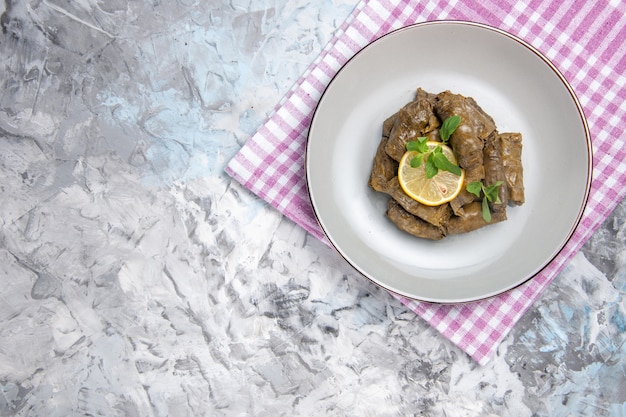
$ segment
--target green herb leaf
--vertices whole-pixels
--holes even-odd
[[[439,153],[433,152],[432,156],[434,165],[439,169],[450,172],[458,176],[462,174],[460,167],[452,163],[443,153]]]
[[[426,137],[418,137],[416,140],[407,142],[406,147],[407,151],[416,151],[421,153],[425,153],[429,151],[429,148],[427,144],[428,138]]]
[[[418,155],[413,157],[410,162],[410,166],[413,168],[417,168],[422,165],[424,157],[424,154],[420,154]]]
[[[485,186],[483,189],[486,199],[490,202],[496,203],[500,203],[499,194],[499,188],[502,184],[502,180],[497,182],[491,185]]]
[[[430,153],[426,159],[425,172],[426,170],[426,177],[429,179],[433,177],[438,173],[438,169],[433,160],[433,153]]]
[[[490,223],[491,221],[491,214],[488,202],[486,198],[485,197],[482,201],[482,216],[485,221],[485,222]]]
[[[428,145],[428,137],[419,137],[414,140],[406,143],[406,150],[419,153],[411,159],[410,164],[411,168],[418,168],[425,162],[426,177],[429,179],[435,176],[440,169],[447,171],[459,176],[462,174],[461,168],[449,160],[443,153],[441,144],[431,150]],[[449,136],[456,128],[460,122],[460,116],[451,116],[443,123],[440,131],[440,135],[445,135]]]
[[[480,197],[483,185],[481,181],[475,181],[470,183],[466,186],[466,190],[477,197]]]
[[[450,137],[454,132],[459,125],[461,121],[461,117],[457,115],[454,115],[447,118],[443,123],[440,129],[440,136],[443,142],[447,142]]]
[[[481,190],[485,197],[482,200],[482,216],[486,223],[491,223],[491,214],[489,204],[490,202],[498,204],[502,203],[499,197],[499,187],[502,185],[503,181],[498,181],[492,185],[486,186],[480,181],[475,181],[470,183],[466,186],[466,190],[476,196],[480,198]]]

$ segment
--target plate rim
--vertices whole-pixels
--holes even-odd
[[[449,19],[440,19],[409,24],[390,31],[371,41],[361,48],[347,60],[331,78],[325,88],[316,104],[309,126],[306,137],[306,144],[304,157],[306,186],[315,219],[328,242],[355,271],[377,286],[399,297],[409,300],[434,304],[451,305],[471,303],[490,299],[508,292],[525,284],[534,278],[547,268],[560,255],[570,242],[581,222],[590,197],[593,179],[593,149],[589,125],[582,105],[577,95],[567,79],[553,62],[534,46],[521,38],[507,31],[489,24],[469,20]],[[484,295],[454,299],[448,299],[429,297],[421,297],[416,295],[406,294],[372,277],[352,261],[336,243],[324,226],[315,203],[315,199],[311,191],[310,158],[311,128],[315,121],[324,98],[337,78],[353,60],[385,38],[404,31],[414,30],[424,27],[434,25],[453,25],[468,26],[493,32],[509,39],[519,44],[531,52],[554,73],[566,89],[576,108],[584,133],[587,159],[585,191],[575,220],[571,225],[567,234],[563,237],[562,242],[547,261],[537,266],[534,271],[513,284]]]

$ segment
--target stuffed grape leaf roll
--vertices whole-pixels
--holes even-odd
[[[499,134],[503,167],[505,180],[508,192],[508,198],[509,202],[516,205],[522,205],[525,201],[525,192],[523,178],[522,153],[522,135],[519,133],[503,133]]]
[[[466,170],[467,182],[478,181],[484,179],[483,154],[484,141],[497,129],[493,119],[483,111],[473,99],[457,94],[453,94],[449,90],[438,94],[434,107],[435,112],[442,121],[454,115],[460,116],[461,120],[459,125],[449,138],[450,146],[454,149],[460,167]]]
[[[506,181],[501,152],[501,143],[499,135],[495,132],[488,137],[485,143],[483,155],[485,175],[484,184],[487,186],[502,182],[498,190],[499,203],[494,202],[490,203],[491,209],[494,211],[502,211],[506,210],[508,199],[508,189]]]
[[[413,199],[404,192],[399,183],[397,176],[388,181],[387,185],[384,190],[380,190],[386,193],[406,210],[410,213],[435,226],[440,226],[446,223],[452,214],[449,204],[445,204],[438,206],[427,206]]]
[[[414,99],[384,121],[380,143],[377,148],[369,180],[370,188],[389,196],[386,215],[399,229],[422,238],[438,240],[446,236],[470,232],[507,219],[507,205],[519,205],[525,203],[522,162],[522,137],[520,133],[499,133],[493,119],[471,98],[445,91],[435,95],[418,88]],[[407,151],[407,143],[424,137],[428,140],[440,142],[449,135],[447,144],[451,147],[460,168],[464,169],[464,180],[456,198],[448,203],[434,206],[425,205],[410,197],[403,189],[398,179],[399,162]],[[460,121],[456,128],[447,128],[446,119],[459,115]],[[416,163],[432,163],[424,157]],[[495,198],[494,184],[500,184]],[[469,183],[480,182],[471,186],[471,192],[467,190]],[[416,152],[416,147],[412,146],[411,151]]]
[[[482,203],[475,201],[463,207],[464,211],[464,216],[452,216],[446,224],[445,226],[447,235],[453,235],[470,232],[481,228],[485,226],[507,220],[506,211],[502,211],[494,212],[491,217],[491,221],[488,223],[483,219],[482,212]]]
[[[445,235],[445,229],[431,224],[407,212],[398,202],[391,198],[388,203],[387,216],[399,229],[418,237],[434,240],[441,240]]]
[[[406,144],[422,136],[428,136],[434,132],[439,127],[440,123],[433,111],[433,104],[427,98],[419,98],[419,94],[416,99],[403,106],[398,112],[393,127],[392,127],[386,147],[387,154],[396,161],[400,161],[406,150]]]
[[[374,160],[369,182],[370,187],[376,191],[383,192],[387,189],[387,184],[389,180],[397,175],[398,163],[388,156],[385,151],[385,147],[388,139],[384,136],[383,136],[377,150]]]

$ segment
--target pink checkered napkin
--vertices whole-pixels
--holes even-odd
[[[367,44],[392,30],[421,21],[448,19],[476,21],[503,29],[529,42],[552,60],[569,81],[583,105],[589,123],[594,149],[594,180],[588,205],[580,225],[562,252],[537,276],[522,286],[490,299],[461,305],[438,305],[399,298],[402,302],[462,349],[481,365],[487,363],[502,340],[567,262],[605,219],[626,194],[626,137],[622,134],[626,122],[626,3],[619,0],[600,2],[593,0],[575,3],[538,0],[527,6],[515,0],[457,0],[364,0],[355,9],[317,59],[287,94],[271,115],[226,167],[227,173],[315,236],[327,242],[315,218],[306,188],[304,158],[307,131],[317,102],[333,76],[347,60]]]

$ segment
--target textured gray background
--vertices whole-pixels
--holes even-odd
[[[7,0],[0,7],[0,341],[0,416],[197,416],[280,415],[577,416],[626,415],[626,310],[623,299],[626,286],[626,206],[623,202],[512,331],[489,364],[481,368],[393,298],[352,271],[340,257],[225,176],[224,166],[310,63],[356,4],[356,0],[335,1],[291,0],[132,2],[117,1]]]

